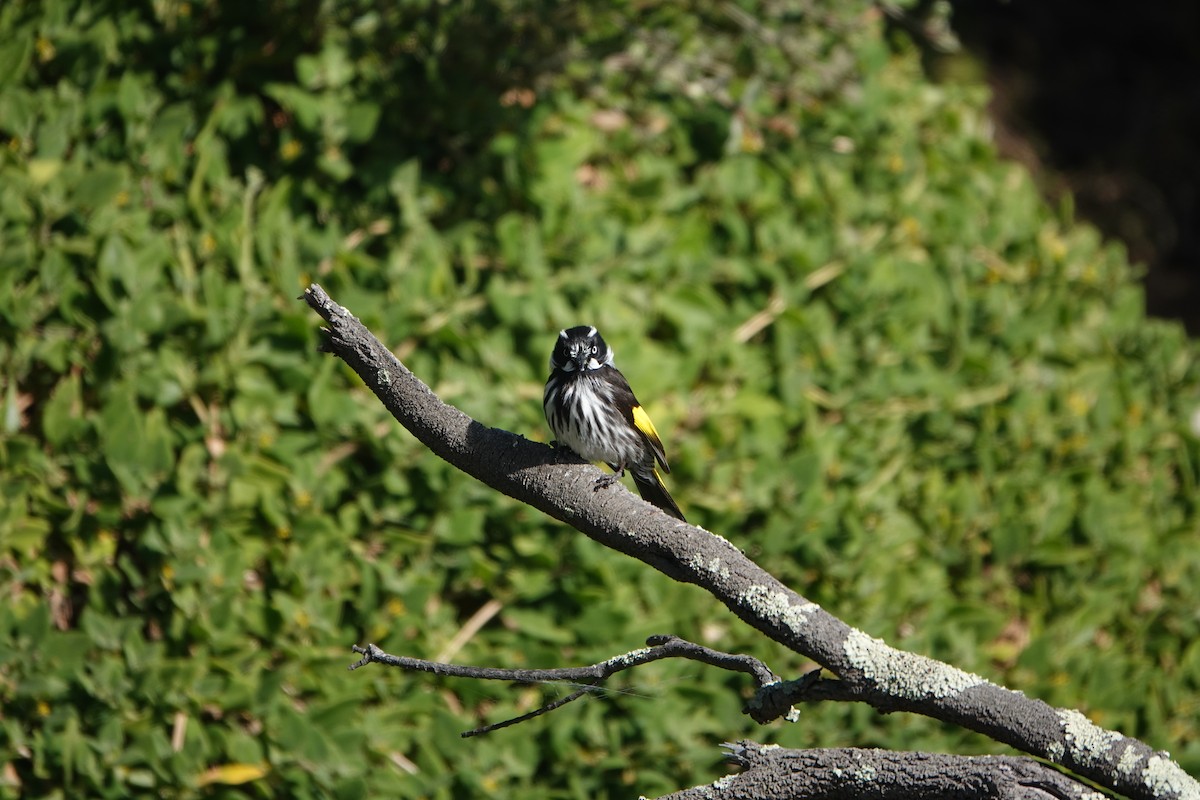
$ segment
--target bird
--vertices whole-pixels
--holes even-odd
[[[670,469],[661,440],[650,418],[635,396],[626,378],[614,365],[614,352],[594,326],[583,325],[565,329],[560,332],[549,360],[550,374],[544,390],[544,411],[557,445],[566,447],[585,460],[605,462],[615,473],[598,478],[594,489],[599,490],[619,481],[628,469],[642,498],[679,520],[687,521],[663,482],[658,468],[669,474]]]

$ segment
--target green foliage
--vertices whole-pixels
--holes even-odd
[[[346,667],[352,641],[437,658],[477,610],[498,599],[502,610],[452,658],[469,663],[544,666],[593,662],[665,631],[761,656],[782,673],[806,666],[762,642],[700,591],[673,583],[471,482],[414,443],[341,364],[315,354],[317,321],[294,297],[314,278],[364,320],[445,398],[484,422],[546,439],[539,401],[546,357],[558,328],[584,321],[600,326],[668,442],[672,491],[694,520],[729,537],[799,590],[857,626],[1142,737],[1200,772],[1200,617],[1196,438],[1186,428],[1200,389],[1195,350],[1174,326],[1147,320],[1126,259],[1063,209],[1048,209],[1018,167],[1000,162],[988,142],[979,88],[927,85],[903,42],[887,45],[874,7],[777,4],[485,3],[122,3],[18,0],[0,8],[0,512],[2,796],[196,796],[241,785],[256,796],[587,797],[658,793],[718,775],[716,743],[746,735],[783,742],[989,751],[996,746],[942,725],[851,708],[812,708],[797,726],[756,729],[739,716],[741,680],[690,665],[656,664],[616,681],[614,691],[485,739],[459,740],[458,731],[522,712],[566,688],[488,686]]]

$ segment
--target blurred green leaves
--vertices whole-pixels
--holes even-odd
[[[540,392],[554,332],[577,322],[599,325],[667,441],[672,491],[695,521],[722,533],[848,622],[1142,737],[1200,770],[1196,485],[1200,446],[1185,425],[1200,396],[1194,348],[1176,327],[1146,320],[1125,256],[1060,210],[1048,209],[1022,171],[995,158],[978,87],[928,86],[904,43],[886,44],[873,6],[860,2],[832,11],[773,2],[671,5],[510,3],[158,4],[133,8],[60,0],[0,6],[0,574],[0,725],[10,753],[0,773],[4,797],[215,793],[225,786],[267,797],[343,795],[589,797],[664,791],[718,775],[714,744],[746,734],[793,744],[858,744],[972,751],[994,746],[923,720],[881,719],[860,709],[812,708],[800,728],[754,729],[739,717],[741,683],[692,665],[654,664],[615,688],[522,728],[463,743],[457,731],[526,711],[569,687],[479,686],[368,670],[346,673],[353,641],[433,658],[492,600],[501,608],[454,658],[465,662],[541,666],[592,662],[666,631],[757,654],[785,674],[806,666],[758,640],[696,588],[676,585],[475,484],[419,447],[340,363],[314,355],[318,324],[294,298],[313,279],[364,320],[436,391],[480,420],[545,441]]]

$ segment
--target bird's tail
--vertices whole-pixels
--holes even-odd
[[[681,510],[668,491],[657,470],[653,467],[645,472],[631,471],[636,486],[642,498],[646,501],[660,508],[670,515],[682,521],[686,520]]]

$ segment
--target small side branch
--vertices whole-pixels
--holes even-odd
[[[466,731],[460,734],[461,738],[469,738],[485,734],[503,728],[512,726],[544,714],[556,709],[582,697],[595,688],[589,685],[580,688],[566,696],[555,700],[525,714],[499,722]]]
[[[825,702],[867,702],[883,713],[899,710],[899,706],[890,703],[888,697],[872,697],[859,687],[835,678],[822,677],[822,669],[816,669],[794,680],[783,680],[769,684],[761,685],[748,705],[748,712],[756,722],[762,724],[788,716],[794,704]]]
[[[512,669],[449,664],[389,654],[370,643],[366,647],[352,646],[353,651],[362,654],[362,658],[348,667],[351,671],[375,662],[409,671],[425,672],[443,676],[528,683],[564,682],[583,685],[579,690],[528,713],[512,719],[464,732],[463,737],[475,736],[524,721],[551,711],[587,694],[609,677],[624,670],[666,658],[683,658],[750,675],[759,689],[779,682],[779,678],[762,662],[750,656],[720,652],[670,635],[657,635],[647,638],[647,647],[617,656],[589,666],[540,669]]]

